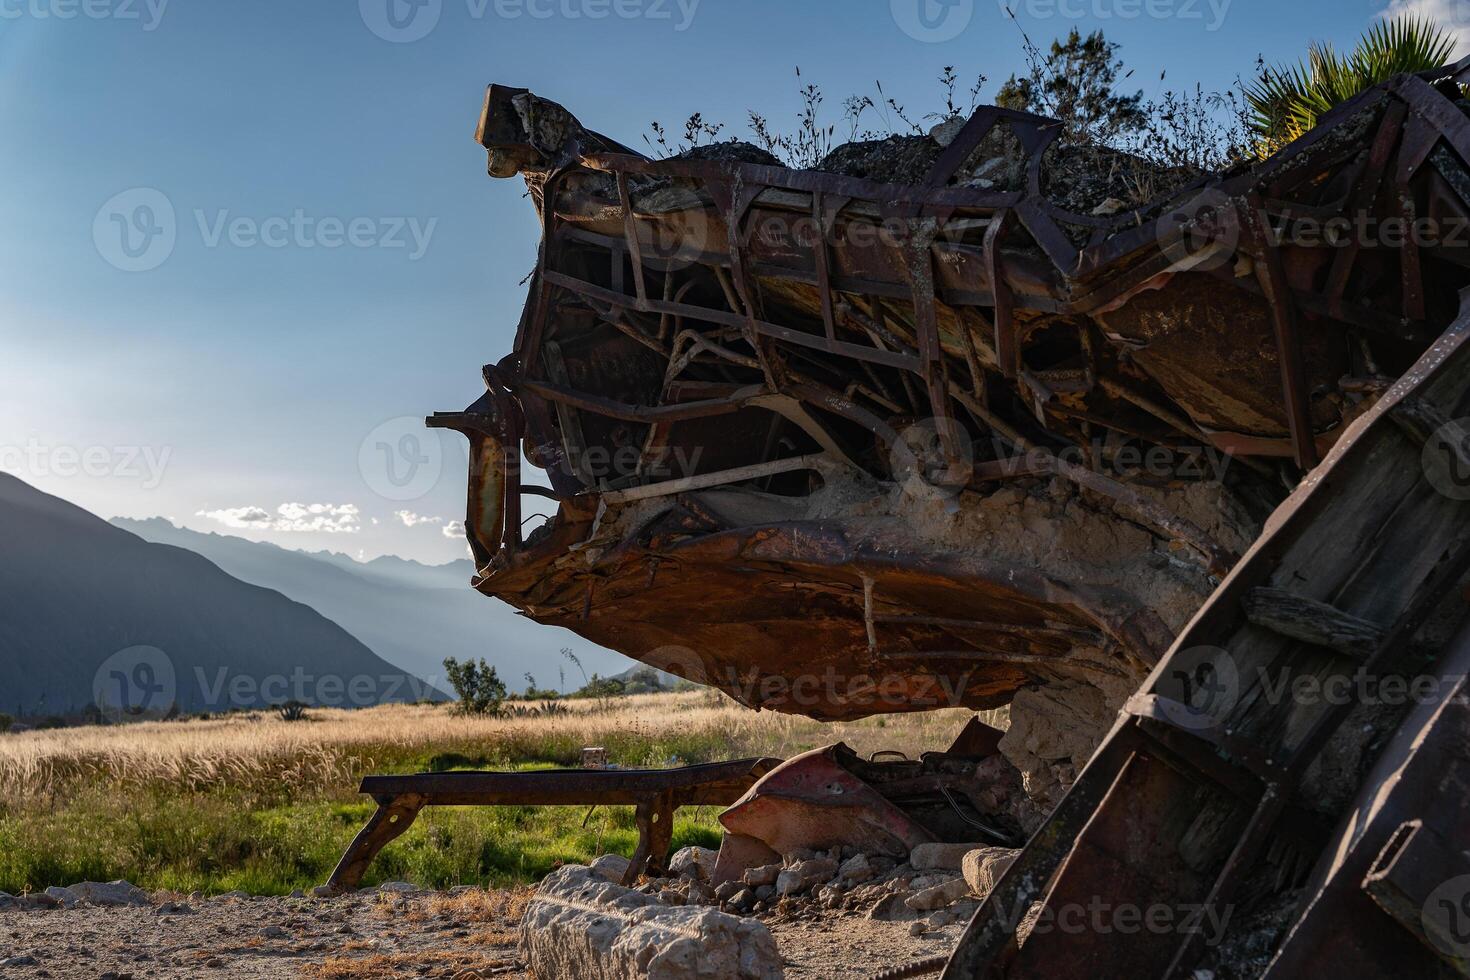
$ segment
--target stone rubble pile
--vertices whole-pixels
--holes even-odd
[[[713,884],[710,875],[716,853],[702,848],[686,848],[674,855],[668,876],[648,879],[636,891],[667,907],[708,906],[731,914],[787,920],[818,917],[825,911],[841,911],[889,921],[908,921],[915,934],[969,918],[1019,851],[975,844],[931,843],[914,848],[906,862],[845,847],[819,853],[800,851],[786,856],[781,862],[747,869],[739,879]],[[626,861],[607,857],[598,859],[610,880],[626,869]]]
[[[94,882],[81,882],[67,887],[51,886],[44,891],[22,896],[13,896],[0,891],[0,909],[35,910],[53,908],[71,908],[81,905],[100,907],[139,907],[151,905],[151,899],[148,893],[125,881],[120,880],[106,883]]]

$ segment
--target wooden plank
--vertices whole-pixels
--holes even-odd
[[[1247,619],[1254,625],[1269,629],[1281,635],[1336,651],[1357,660],[1365,660],[1382,640],[1385,631],[1379,626],[1344,612],[1329,604],[1297,595],[1286,590],[1258,586],[1247,593],[1244,603]]]

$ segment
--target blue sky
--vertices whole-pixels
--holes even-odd
[[[1372,0],[1016,0],[1016,23],[992,0],[225,0],[0,0],[0,467],[104,516],[156,516],[296,547],[444,561],[464,555],[464,544],[443,532],[463,512],[465,463],[460,438],[419,429],[424,414],[463,407],[478,395],[478,367],[508,352],[536,249],[537,225],[520,181],[491,181],[471,136],[486,83],[519,84],[565,104],[589,126],[639,148],[652,119],[674,128],[694,110],[743,137],[749,107],[786,126],[798,110],[796,69],[827,92],[828,119],[837,121],[843,96],[883,88],[918,115],[936,108],[940,67],[990,75],[985,96],[1022,63],[1019,24],[1039,43],[1076,27],[1106,30],[1150,97],[1169,84],[1224,88],[1256,62],[1297,57],[1311,39],[1350,44],[1385,8]],[[1466,27],[1470,0],[1415,0],[1411,5]]]

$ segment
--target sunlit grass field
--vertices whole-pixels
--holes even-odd
[[[388,706],[359,711],[312,709],[304,721],[286,722],[267,712],[210,719],[0,734],[0,891],[20,893],[83,880],[126,879],[146,889],[281,894],[322,883],[374,807],[355,793],[363,775],[483,768],[518,769],[577,766],[583,746],[605,746],[613,763],[627,767],[660,767],[756,756],[786,757],[836,740],[864,753],[895,748],[911,754],[947,747],[971,714],[959,709],[833,724],[742,708],[710,691],[622,698],[611,702],[570,701],[565,715],[532,718],[465,718],[442,706]],[[499,885],[534,881],[559,863],[583,861],[604,852],[631,854],[636,841],[631,808],[428,808],[405,836],[381,853],[364,883],[402,879],[435,889],[464,884]],[[718,845],[717,809],[685,808],[675,823],[675,844]]]

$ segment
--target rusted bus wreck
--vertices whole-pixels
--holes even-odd
[[[565,108],[520,89],[491,86],[478,131],[493,177],[523,177],[543,223],[543,243],[512,354],[483,370],[487,393],[468,409],[429,420],[467,435],[472,449],[468,530],[480,591],[652,665],[718,687],[749,706],[835,719],[948,705],[1012,708],[1005,738],[972,732],[944,756],[1006,759],[1025,791],[945,801],[963,818],[1036,832],[948,964],[946,976],[1188,975],[1205,954],[1193,935],[1128,942],[1053,934],[1031,944],[1010,905],[1114,895],[1117,901],[1244,905],[1233,960],[1213,949],[1220,975],[1255,975],[1332,921],[1333,902],[1385,930],[1385,950],[1412,946],[1426,970],[1456,961],[1406,914],[1427,881],[1401,867],[1396,879],[1364,840],[1464,858],[1464,792],[1425,810],[1415,790],[1386,815],[1364,802],[1392,758],[1407,764],[1419,749],[1393,740],[1411,710],[1312,709],[1263,691],[1260,670],[1321,679],[1355,668],[1411,672],[1454,659],[1469,513],[1454,491],[1470,474],[1459,342],[1463,291],[1470,282],[1470,135],[1460,65],[1391,81],[1334,110],[1307,136],[1253,167],[1197,177],[1070,139],[1053,120],[989,107],[921,136],[839,147],[814,170],[792,170],[748,144],[720,144],[653,161],[583,126]],[[522,495],[554,500],[556,516],[523,537]],[[1373,810],[1380,836],[1332,831],[1344,814]],[[1342,875],[1351,858],[1379,873],[1377,891]],[[1233,677],[1225,703],[1200,678]],[[899,806],[937,838],[941,820]],[[1385,976],[1382,957],[1362,957],[1362,975]],[[1445,732],[1455,713],[1410,721]],[[972,764],[965,778],[1016,779]],[[521,451],[547,484],[523,479]]]

